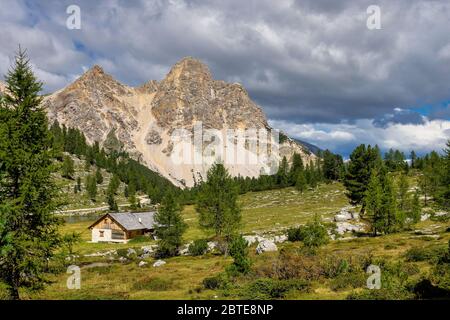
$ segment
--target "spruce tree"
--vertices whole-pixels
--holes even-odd
[[[279,166],[277,173],[277,182],[280,187],[287,187],[289,184],[289,165],[286,157],[284,156]]]
[[[294,155],[292,157],[292,163],[289,174],[290,183],[291,185],[295,185],[299,172],[304,170],[303,162],[300,154],[296,153],[294,153]]]
[[[97,191],[97,184],[96,179],[94,175],[88,175],[85,182],[86,190],[88,196],[91,200],[95,202],[96,201]]]
[[[75,172],[74,167],[74,162],[71,157],[66,155],[64,158],[62,166],[62,177],[69,179],[72,179]]]
[[[226,169],[222,163],[214,163],[207,173],[207,178],[206,182],[202,183],[197,196],[196,210],[199,214],[199,218],[200,226],[206,229],[213,230],[218,238],[223,238],[227,241],[230,241],[232,236],[237,232],[241,222],[241,210],[237,203],[238,193],[238,188]]]
[[[56,186],[52,178],[52,160],[51,139],[46,114],[40,105],[42,100],[39,95],[42,85],[33,74],[26,52],[19,48],[13,67],[5,77],[8,91],[0,108],[0,279],[5,285],[11,299],[20,299],[20,288],[25,288],[29,290],[41,290],[47,282],[44,275],[48,261],[56,250],[61,244],[61,239],[58,233],[58,226],[60,221],[53,213],[57,207],[54,201],[57,193]]]
[[[398,187],[399,205],[399,209],[404,212],[408,209],[407,208],[409,201],[408,191],[409,189],[409,184],[407,178],[405,174],[401,174],[399,180]]]
[[[371,221],[372,231],[374,236],[378,234],[376,233],[384,229],[384,215],[382,209],[382,195],[383,191],[379,179],[377,170],[372,170],[369,182],[367,188],[365,192],[364,202],[366,210],[368,216]]]
[[[95,173],[95,175],[97,184],[102,184],[103,182],[103,177],[101,171],[101,170],[98,166]]]
[[[295,184],[296,189],[302,193],[306,190],[307,184],[306,177],[305,179],[305,174],[303,170],[302,169],[299,173],[298,171],[297,178]]]
[[[421,210],[420,199],[419,194],[420,194],[418,189],[416,189],[412,202],[410,216],[411,220],[415,223],[419,222],[421,218]]]
[[[156,255],[159,257],[169,257],[177,255],[179,249],[182,244],[182,237],[187,227],[187,226],[183,220],[181,213],[182,209],[177,200],[172,192],[168,192],[162,201],[157,213],[156,213],[154,218],[156,223],[155,230],[156,234],[159,239],[158,247]]]
[[[76,187],[78,192],[81,192],[82,188],[81,190],[81,177],[77,177],[77,182]]]

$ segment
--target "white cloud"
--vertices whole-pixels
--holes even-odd
[[[414,150],[421,153],[429,152],[433,150],[440,151],[445,148],[446,141],[450,138],[450,121],[444,120],[427,120],[422,124],[391,124],[385,127],[378,127],[373,125],[373,120],[367,119],[361,119],[352,124],[305,124],[301,125],[285,121],[273,120],[269,122],[273,127],[282,130],[292,137],[312,143],[322,148],[326,148],[338,153],[348,155],[354,147],[362,143],[374,145],[377,143],[382,150],[392,148],[407,152]]]

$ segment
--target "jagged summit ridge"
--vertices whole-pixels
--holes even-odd
[[[114,135],[123,145],[124,149],[151,168],[178,185],[193,186],[193,175],[205,177],[209,165],[188,163],[178,164],[172,162],[172,157],[176,152],[174,142],[171,136],[175,129],[185,129],[190,131],[200,123],[204,129],[213,129],[224,132],[229,129],[271,129],[263,112],[250,98],[246,90],[240,85],[214,79],[208,67],[198,59],[187,57],[177,62],[160,82],[151,80],[138,87],[130,87],[119,82],[97,65],[87,71],[73,83],[44,99],[44,104],[47,108],[50,121],[57,120],[62,124],[80,129],[91,143],[97,141],[103,145],[109,145],[108,140]],[[253,165],[228,165],[231,175],[257,177],[268,164],[264,162],[259,162]],[[315,157],[308,153],[299,145],[289,139],[280,147],[280,157],[285,155],[289,158],[295,151],[303,155],[305,163]],[[240,155],[252,152],[245,145],[239,151]],[[198,145],[188,145],[198,151]]]

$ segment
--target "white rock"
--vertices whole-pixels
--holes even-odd
[[[444,211],[438,211],[440,212],[436,212],[435,215],[435,216],[439,217],[442,216],[446,216],[448,213]]]
[[[208,249],[208,251],[212,251],[217,248],[218,244],[217,242],[211,241],[207,243],[208,247],[207,251]]]
[[[421,217],[421,221],[426,221],[426,220],[430,219],[431,215],[427,213],[422,213]]]
[[[147,265],[148,263],[144,261],[140,261],[138,265],[139,267],[143,267]]]
[[[136,252],[133,248],[128,248],[127,253],[127,255],[128,257],[137,253]]]
[[[275,236],[274,238],[274,242],[277,243],[282,243],[287,241],[288,239],[287,235],[281,235],[279,236]]]
[[[256,249],[256,253],[259,254],[266,252],[270,252],[277,251],[278,249],[275,243],[271,241],[267,240],[260,241]]]
[[[337,222],[336,225],[336,232],[341,235],[342,235],[347,232],[360,232],[364,231],[364,226],[360,224],[354,224],[347,222]]]
[[[166,262],[162,260],[157,260],[153,265],[153,267],[158,267],[162,266],[166,264]]]

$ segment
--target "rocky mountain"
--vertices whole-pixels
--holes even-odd
[[[160,82],[152,80],[139,87],[130,87],[120,83],[98,66],[92,68],[67,87],[46,97],[43,102],[47,109],[50,121],[56,120],[61,124],[80,129],[86,136],[89,142],[97,141],[106,148],[122,148],[154,170],[171,180],[176,185],[192,186],[199,177],[206,178],[206,172],[213,161],[222,160],[232,174],[253,177],[265,173],[273,173],[279,160],[284,156],[291,157],[294,152],[300,153],[306,163],[314,159],[315,155],[302,145],[286,137],[279,146],[263,112],[249,97],[248,93],[240,84],[214,80],[207,66],[194,58],[188,57],[175,64],[165,78]],[[120,141],[120,146],[116,144],[112,141]]]

